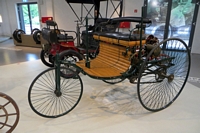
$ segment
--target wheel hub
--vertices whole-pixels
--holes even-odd
[[[168,82],[172,82],[174,79],[174,75],[172,74],[167,77],[168,78]]]
[[[54,91],[56,92],[54,92],[57,97],[58,97],[62,96],[62,92],[57,90]]]
[[[156,75],[156,80],[158,81],[162,80],[167,77],[166,74],[166,70],[164,69],[161,70],[160,69]]]

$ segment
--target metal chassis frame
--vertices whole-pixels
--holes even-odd
[[[95,79],[105,80],[112,79],[123,78],[127,78],[131,76],[136,74],[140,70],[139,68],[141,65],[143,61],[142,59],[141,61],[142,54],[141,56],[142,46],[142,32],[143,28],[141,28],[140,27],[140,46],[139,55],[138,57],[139,61],[138,65],[131,65],[129,70],[128,70],[119,76],[115,77],[111,77],[105,78],[88,75],[86,72],[74,64],[72,64],[69,62],[63,62],[61,63],[66,63],[75,67],[78,69],[79,69],[79,71],[85,75],[87,75],[92,78]],[[90,63],[88,51],[88,45],[86,45],[86,55],[85,66],[89,68],[90,68]],[[86,40],[87,44],[89,43],[88,36],[88,19],[87,15],[85,19],[86,21]],[[142,7],[142,11],[141,24],[140,22],[141,27],[143,26],[143,18],[145,11],[146,7],[144,6]],[[58,57],[57,59],[59,59]],[[156,61],[155,63],[157,63]]]

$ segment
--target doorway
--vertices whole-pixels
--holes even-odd
[[[20,29],[24,30],[26,34],[31,34],[31,31],[36,28],[40,29],[40,25],[39,16],[38,6],[37,2],[34,2],[30,3],[18,3],[17,6],[18,13],[19,17]]]
[[[159,38],[159,40],[167,39],[168,38],[172,37],[176,37],[181,39],[185,41],[187,45],[191,48],[194,32],[197,15],[197,12],[199,7],[197,3],[195,1],[191,0],[174,0],[170,1],[166,0],[146,0],[145,3],[147,6],[147,17],[152,19],[152,25],[148,27],[147,28],[146,33],[148,34],[152,34]]]

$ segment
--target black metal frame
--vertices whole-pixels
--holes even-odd
[[[107,2],[106,7],[106,19],[108,16],[107,17],[108,13],[108,2],[109,0],[65,0],[68,4],[71,9],[77,18],[80,23],[83,24],[85,20],[85,17],[89,15],[94,19],[94,24],[99,17],[103,18],[102,15],[99,10],[100,10],[100,3],[104,1],[106,1]],[[123,7],[123,0],[110,0],[113,7],[114,9],[114,10],[110,17],[108,18],[111,18],[115,12],[117,13],[119,17],[122,17]],[[79,17],[73,8],[71,4],[73,3],[77,4],[81,4],[81,16]],[[86,4],[92,4],[93,6],[88,10],[85,5]],[[87,15],[85,16],[83,16],[83,10],[84,8],[87,12]],[[114,1],[119,1],[119,3],[116,7],[113,2]],[[94,9],[95,13],[94,14],[94,18],[91,13],[92,9]],[[120,11],[118,13],[117,8],[120,7]]]

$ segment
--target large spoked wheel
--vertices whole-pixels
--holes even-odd
[[[77,61],[83,60],[83,56],[81,54],[74,50],[66,50],[60,53],[59,54],[60,59],[67,62],[70,62],[70,64],[76,64]],[[77,73],[80,73],[80,71],[76,68],[74,66],[67,64],[69,63],[64,64],[66,63],[60,65],[63,67],[70,68],[71,69]]]
[[[53,55],[49,55],[49,53],[47,52],[44,51],[46,50],[41,50],[40,57],[40,58],[43,63],[44,64],[49,67],[54,67],[53,59]]]
[[[71,74],[71,77],[65,78],[65,76],[60,76],[60,92],[57,91],[56,86],[57,81],[56,83],[55,69],[57,68],[50,68],[44,71],[37,76],[33,81],[30,86],[28,94],[28,101],[31,108],[35,113],[43,117],[52,118],[54,118],[62,116],[68,113],[76,107],[80,100],[83,92],[83,86],[82,81],[78,74],[74,72],[70,69],[61,67],[60,71],[72,71],[69,73],[73,73],[73,77]]]
[[[1,131],[4,127],[6,131],[7,129],[7,133],[11,133],[15,128],[17,125],[19,121],[19,115],[20,117],[19,109],[16,103],[12,98],[7,95],[3,93],[0,93],[0,102],[1,100],[0,107],[0,129]]]
[[[189,74],[190,68],[191,59],[190,58],[190,52],[185,42],[180,39],[176,38],[170,38],[161,42],[153,49],[151,51],[146,58],[141,67],[138,79],[137,89],[138,93],[139,100],[144,108],[150,111],[159,111],[163,109],[164,109],[170,105],[175,101],[182,91],[186,83]],[[159,48],[160,47],[161,48],[161,52],[159,56],[155,56],[155,54]]]

